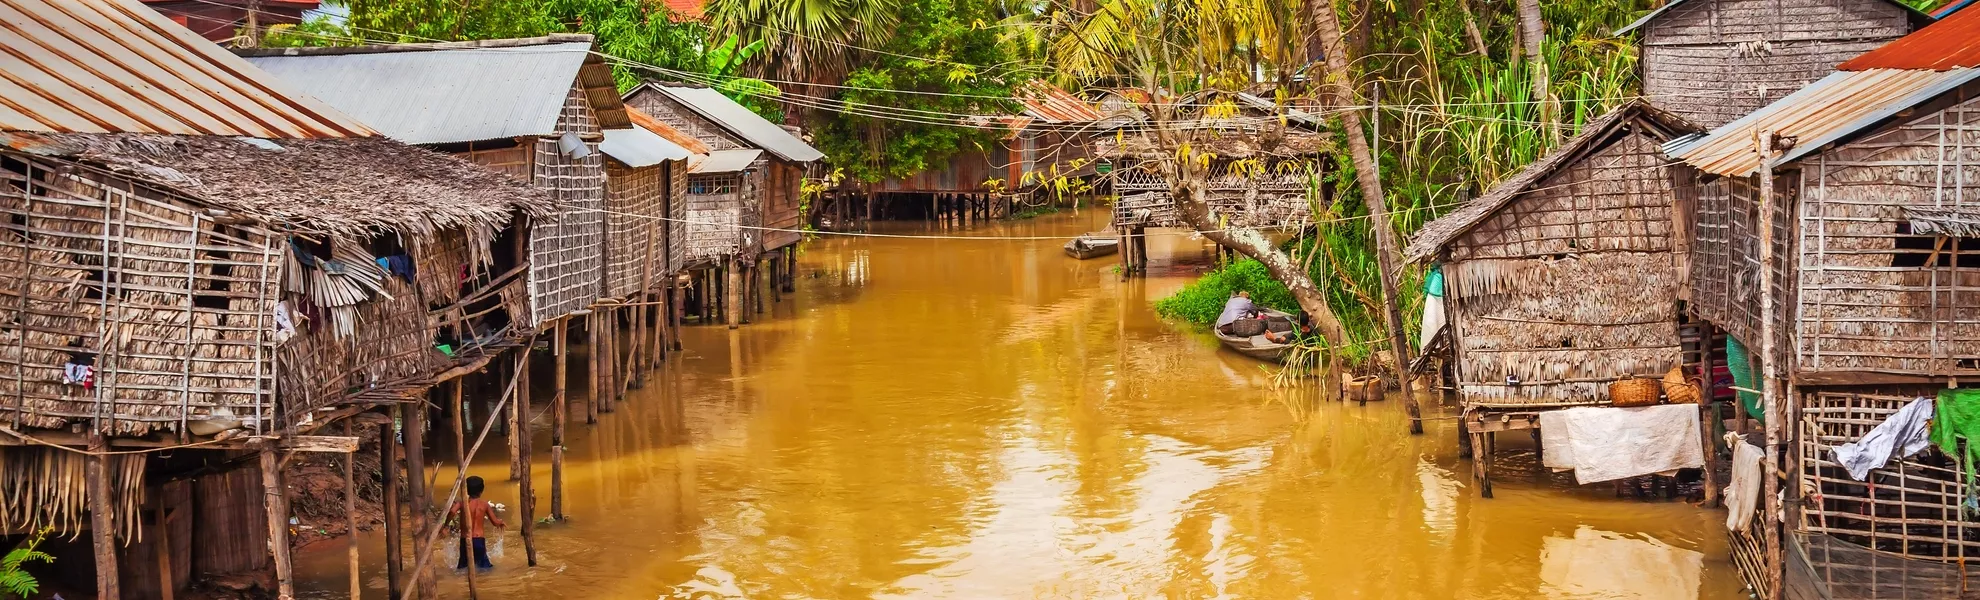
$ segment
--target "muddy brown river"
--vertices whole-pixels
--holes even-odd
[[[1150,303],[1187,283],[1207,257],[1202,243],[1182,236],[1154,237],[1152,276],[1123,283],[1113,270],[1118,258],[1073,261],[1051,240],[822,239],[805,245],[797,293],[742,330],[689,326],[684,351],[594,427],[572,419],[567,468],[569,522],[537,529],[541,566],[527,568],[516,527],[491,540],[498,568],[477,580],[483,598],[1575,598],[1745,598],[1727,554],[1722,513],[1675,501],[1620,498],[1607,486],[1574,487],[1569,476],[1540,474],[1528,445],[1506,442],[1492,500],[1479,499],[1457,451],[1451,408],[1429,407],[1426,435],[1409,436],[1400,403],[1330,404],[1312,390],[1274,390],[1261,364],[1228,352],[1199,329],[1157,317]],[[1059,237],[1102,228],[1106,214],[1089,211],[959,229],[919,223],[882,224],[883,233]],[[297,561],[304,598],[347,598],[344,544],[333,541],[300,551]],[[471,469],[489,481],[489,499],[515,506],[499,435]],[[385,598],[382,540],[375,532],[362,537],[366,597]],[[548,429],[535,431],[540,507],[548,507]],[[441,569],[442,596],[465,598],[463,577]]]

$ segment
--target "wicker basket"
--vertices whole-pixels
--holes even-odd
[[[1662,389],[1661,381],[1655,379],[1630,377],[1610,383],[1609,392],[1611,404],[1616,407],[1631,407],[1658,405]]]
[[[1228,324],[1223,328],[1226,334],[1241,337],[1249,337],[1264,334],[1267,330],[1267,325],[1264,320],[1256,319],[1239,319]]]
[[[1700,400],[1700,390],[1701,386],[1695,383],[1695,378],[1686,378],[1681,366],[1671,368],[1662,380],[1662,389],[1669,403],[1676,404],[1697,404]]]

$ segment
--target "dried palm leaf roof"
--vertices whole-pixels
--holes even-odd
[[[1275,129],[1212,132],[1208,137],[1191,141],[1194,151],[1232,159],[1267,158],[1287,158],[1327,153],[1334,149],[1330,134],[1286,127],[1282,132]],[[1173,150],[1167,150],[1147,132],[1098,136],[1094,143],[1094,152],[1098,157],[1155,159],[1173,156]]]
[[[1529,164],[1517,173],[1493,186],[1489,192],[1421,227],[1404,252],[1405,261],[1414,263],[1433,256],[1453,240],[1509,204],[1534,185],[1561,168],[1599,149],[1626,125],[1633,124],[1660,142],[1700,129],[1680,118],[1639,101],[1632,101],[1584,125],[1579,133],[1543,157]]]
[[[0,142],[13,150],[73,160],[170,189],[214,207],[243,213],[250,218],[308,232],[360,236],[386,231],[424,235],[451,228],[504,225],[516,209],[534,217],[550,215],[553,201],[542,192],[496,172],[447,155],[379,137],[269,140],[213,136],[173,136],[150,134],[77,134],[3,133]]]
[[[1965,207],[1943,208],[1902,206],[1903,214],[1908,223],[1911,233],[1918,235],[1941,235],[1951,237],[1980,237],[1980,209]]]

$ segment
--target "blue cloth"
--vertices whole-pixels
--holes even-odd
[[[472,541],[473,556],[475,564],[478,570],[488,570],[494,567],[487,554],[485,538],[475,537]],[[467,547],[462,547],[458,557],[456,569],[466,569],[468,557]]]
[[[1424,292],[1427,296],[1438,297],[1444,297],[1444,276],[1442,272],[1441,264],[1431,266],[1433,267],[1426,273],[1423,284]]]
[[[1241,319],[1248,318],[1257,312],[1255,306],[1249,298],[1238,296],[1234,296],[1227,301],[1222,312],[1214,325],[1220,327]]]

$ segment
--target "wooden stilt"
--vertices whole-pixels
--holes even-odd
[[[786,248],[785,257],[786,264],[784,288],[786,293],[794,293],[797,279],[797,247],[794,246]]]
[[[726,281],[726,292],[724,297],[726,321],[727,326],[731,329],[739,328],[741,324],[743,303],[741,296],[742,292],[742,268],[740,258],[736,256],[731,256],[728,263]]]
[[[1473,469],[1474,479],[1482,498],[1492,498],[1493,494],[1489,474],[1492,455],[1490,440],[1490,433],[1472,432],[1471,441],[1473,460]]]
[[[392,598],[399,598],[403,590],[403,544],[401,496],[400,492],[401,476],[395,425],[402,422],[400,407],[394,406],[389,409],[394,422],[379,426],[380,468],[383,487],[383,509],[385,525],[385,546],[388,594]]]
[[[428,404],[423,400],[408,407],[403,433],[406,461],[407,504],[411,514],[412,531],[424,534],[431,526],[431,494],[427,487],[424,453],[424,440],[429,414]],[[421,600],[431,600],[438,597],[435,577],[414,572],[412,584]],[[430,555],[434,548],[415,544],[415,555],[410,560],[417,562]]]
[[[765,305],[763,301],[764,277],[762,266],[765,262],[759,256],[749,269],[749,286],[751,298],[751,303],[756,314],[760,315],[765,312]]]
[[[452,432],[455,443],[457,470],[457,481],[464,479],[467,472],[469,457],[465,435],[465,406],[463,398],[463,379],[457,378],[450,383],[452,414]],[[455,505],[446,508],[449,515],[459,517],[458,549],[461,555],[471,557],[471,543],[467,534],[469,527],[464,510],[456,511],[454,506],[464,506],[466,498],[461,498]],[[468,598],[473,599],[478,597],[476,578],[477,569],[470,558],[466,565],[465,571],[468,590]]]
[[[343,458],[344,497],[347,531],[346,535],[349,591],[352,600],[362,600],[362,585],[360,575],[360,556],[358,542],[358,525],[356,509],[357,488],[355,482],[355,452],[346,452]],[[349,420],[344,423],[345,436],[349,436],[355,433]]]
[[[521,457],[518,490],[518,506],[521,536],[523,541],[528,565],[532,567],[537,566],[537,553],[534,543],[535,519],[534,515],[535,501],[531,460],[533,440],[530,430],[531,404],[529,362],[530,345],[519,350],[524,354],[519,361],[515,397],[512,404],[511,427],[516,433],[515,438],[520,446],[518,453]]]
[[[680,328],[682,324],[684,311],[683,300],[685,291],[676,284],[670,284],[669,293],[669,324],[670,346],[672,350],[679,351],[683,349]]]
[[[518,437],[520,433],[514,425],[512,420],[504,418],[501,423],[508,446],[509,481],[516,481],[520,480],[520,469],[523,458]],[[493,365],[497,374],[496,381],[505,381],[509,379],[509,366],[502,361],[494,361]],[[523,349],[526,357],[527,346]]]
[[[1721,442],[1717,433],[1720,410],[1715,398],[1712,376],[1714,359],[1713,354],[1714,326],[1709,322],[1701,322],[1699,326],[1699,402],[1701,414],[1701,435],[1704,446],[1705,466],[1703,470],[1704,505],[1709,508],[1718,508],[1721,504],[1721,491],[1718,479],[1720,460],[1719,450]]]
[[[782,248],[771,256],[768,262],[768,286],[773,304],[781,303],[781,299],[783,291],[782,275],[784,254]]]
[[[553,351],[555,355],[555,365],[553,409],[554,417],[552,444],[550,518],[561,523],[565,518],[563,499],[564,492],[563,485],[565,430],[568,411],[566,390],[568,365],[567,358],[567,318],[561,318],[554,324]]]
[[[589,383],[587,387],[586,416],[586,424],[596,424],[598,420],[600,398],[602,397],[600,386],[601,346],[601,312],[595,311],[586,317],[587,349]]]
[[[264,488],[270,547],[276,575],[278,600],[292,600],[294,596],[293,565],[290,548],[288,500],[278,452],[270,445],[264,445],[259,454],[262,481]],[[111,588],[103,598],[119,598],[113,583]],[[101,544],[107,536],[114,536],[113,530],[98,534],[98,540]],[[97,525],[106,529],[112,526],[107,517]],[[113,554],[110,572],[110,577],[115,578],[114,558]],[[107,497],[107,478],[101,482],[106,486]]]
[[[155,524],[153,530],[153,536],[158,575],[161,600],[173,600],[176,592],[172,566],[172,544],[170,534],[173,511],[161,499],[155,510]]]
[[[90,513],[98,597],[104,599],[121,599],[116,546],[115,508],[112,499],[109,459],[104,453],[108,451],[107,442],[100,433],[91,433],[89,447],[92,454],[85,461],[86,484],[90,505]],[[276,555],[278,562],[285,557],[287,550],[285,545]],[[264,484],[268,483],[267,464],[264,458]],[[272,533],[274,516],[272,502],[269,507]],[[280,494],[280,486],[269,486],[276,496]],[[293,593],[284,591],[283,598],[291,598]],[[287,578],[280,580],[287,591]],[[285,520],[281,525],[285,534],[287,525]],[[287,574],[279,571],[278,576]]]
[[[616,406],[624,397],[628,390],[633,374],[637,369],[638,348],[635,344],[637,337],[634,331],[617,327],[620,322],[619,315],[623,315],[628,324],[636,312],[635,307],[621,307],[614,310],[616,314],[612,321],[615,325],[612,347],[617,368],[614,372],[614,395],[610,405],[616,410]]]

